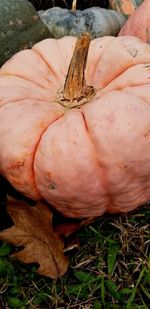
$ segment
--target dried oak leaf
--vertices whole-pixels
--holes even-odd
[[[41,202],[32,207],[26,203],[21,201],[12,200],[8,200],[7,211],[15,224],[11,227],[6,229],[0,232],[0,239],[8,242],[16,246],[23,246],[24,248],[14,254],[15,257],[21,261],[27,263],[38,263],[39,265],[37,272],[42,275],[47,276],[53,279],[57,279],[58,276],[62,276],[66,271],[68,267],[68,262],[67,258],[63,254],[64,245],[57,233],[53,231],[52,220],[53,216],[45,202]]]

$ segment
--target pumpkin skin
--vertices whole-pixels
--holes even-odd
[[[48,29],[45,25],[40,19],[36,11],[32,5],[26,0],[0,0],[0,30],[1,28],[0,38],[1,42],[0,47],[0,66],[8,59],[14,54],[18,51],[23,49],[32,47],[35,43],[41,40],[50,36]]]
[[[111,8],[118,11],[119,12],[120,12],[126,16],[127,17],[129,17],[137,8],[143,1],[144,0],[109,0],[109,2],[110,8]]]
[[[67,35],[74,36],[78,36],[82,33],[89,32],[91,36],[91,38],[95,38],[104,36],[109,35],[116,36],[119,32],[121,28],[124,24],[126,20],[121,14],[115,11],[111,10],[103,9],[98,7],[94,7],[86,9],[82,11],[79,10],[73,11],[67,9],[63,9],[58,7],[54,7],[44,11],[40,11],[38,12],[42,21],[44,22],[49,29],[51,37],[56,38],[60,38]]]
[[[130,211],[150,200],[150,46],[137,38],[123,36],[125,37],[104,37],[93,40],[90,44],[85,74],[86,83],[93,86],[96,92],[90,101],[77,108],[66,108],[59,102],[59,94],[64,85],[70,61],[72,56],[76,41],[76,37],[66,37],[59,40],[49,39],[37,43],[32,49],[19,52],[3,65],[0,71],[0,173],[19,191],[32,199],[37,200],[43,198],[65,216],[78,218],[102,215],[105,212],[116,213]]]
[[[122,28],[119,34],[120,35],[128,35],[135,36],[141,39],[145,42],[150,43],[150,2],[149,0],[145,0],[138,8],[130,17]]]

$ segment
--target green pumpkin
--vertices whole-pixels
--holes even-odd
[[[112,10],[103,9],[98,7],[94,7],[83,10],[84,11],[76,10],[74,11],[57,7],[53,7],[45,11],[40,11],[38,12],[42,21],[46,24],[49,29],[51,37],[56,38],[60,38],[67,35],[78,36],[82,33],[87,32],[91,33],[91,38],[95,38],[99,37],[113,35],[111,36],[116,36],[125,22],[126,20],[122,14]]]
[[[26,0],[0,0],[0,66],[8,59],[14,54],[18,51],[23,49],[30,48],[37,42],[45,38],[49,37],[49,32],[47,27],[43,24],[38,15],[33,5]]]

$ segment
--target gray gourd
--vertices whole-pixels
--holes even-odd
[[[111,36],[116,36],[125,22],[126,20],[122,14],[112,10],[103,9],[98,7],[94,7],[86,9],[82,11],[78,10],[72,11],[74,10],[63,9],[58,7],[54,7],[44,11],[40,11],[38,12],[42,21],[46,24],[49,29],[51,37],[55,38],[59,38],[63,37],[67,35],[77,36],[85,32],[89,32],[91,35],[91,39],[99,37],[113,35]]]

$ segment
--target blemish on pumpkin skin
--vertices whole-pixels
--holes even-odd
[[[16,162],[17,163],[10,165],[12,166],[10,166],[7,168],[12,170],[13,169],[19,169],[23,167],[24,167],[25,163],[25,158],[24,160]]]
[[[56,189],[56,184],[52,182],[49,184],[49,189],[54,190]]]
[[[55,190],[57,186],[56,185],[52,180],[51,182],[51,172],[46,172],[46,175],[49,180],[49,183],[48,188],[51,190]]]
[[[138,52],[138,50],[134,48],[128,48],[126,49],[129,54],[134,58],[137,56]]]
[[[117,164],[119,168],[123,169],[127,169],[128,167],[128,165],[123,162],[120,162]]]
[[[147,129],[144,135],[145,139],[146,139],[150,138],[150,128],[148,129]]]

